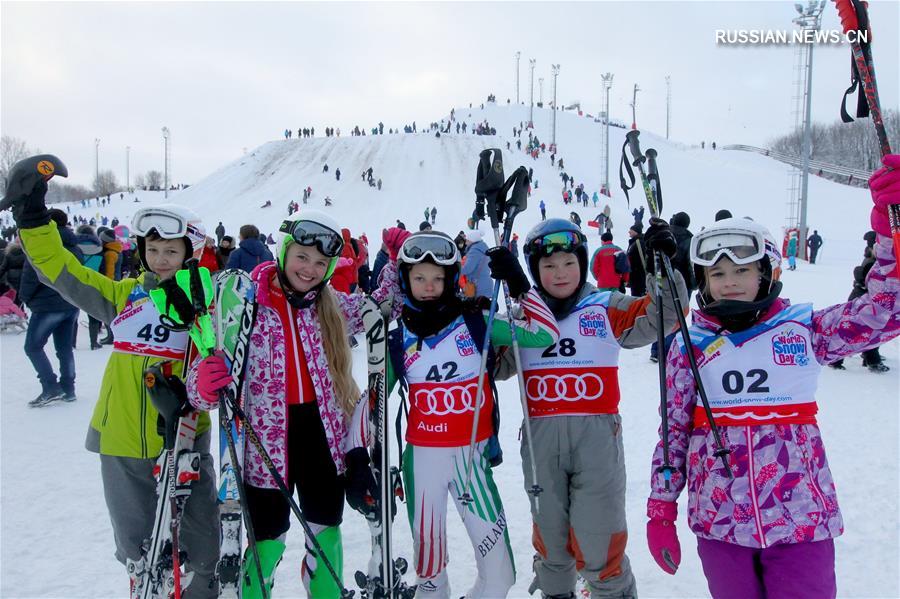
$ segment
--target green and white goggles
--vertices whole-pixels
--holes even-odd
[[[725,255],[735,264],[742,265],[756,262],[766,257],[766,245],[764,236],[760,233],[744,229],[732,228],[715,228],[700,232],[692,237],[690,251],[691,263],[704,267],[712,266]]]

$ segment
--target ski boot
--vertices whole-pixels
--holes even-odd
[[[260,564],[266,590],[266,596],[271,597],[274,583],[274,574],[285,550],[285,543],[279,540],[263,540],[256,543],[257,551],[259,555]],[[253,551],[248,547],[245,552],[242,576],[242,599],[262,599],[263,595],[255,562]]]
[[[891,369],[882,362],[876,363],[871,363],[867,365],[868,371],[875,373],[882,373],[887,372]]]
[[[308,596],[318,599],[337,599],[342,597],[342,590],[336,583],[327,567],[307,544],[307,554],[303,560],[302,577]],[[342,579],[343,565],[343,554],[341,533],[339,526],[330,526],[320,531],[315,537],[325,556],[332,565],[337,576]],[[309,561],[315,563],[314,567],[309,567]]]

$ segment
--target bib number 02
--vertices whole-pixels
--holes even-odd
[[[759,369],[751,369],[746,374],[747,382],[751,383],[747,387],[747,393],[768,393],[771,389],[764,384],[768,378],[768,374],[765,370]],[[744,390],[745,384],[745,377],[741,372],[734,370],[724,372],[722,379],[723,388],[727,394],[739,394]]]

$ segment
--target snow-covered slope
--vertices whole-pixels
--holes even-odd
[[[323,210],[323,197],[333,197],[332,214],[356,234],[365,232],[375,244],[381,229],[399,219],[415,230],[425,207],[438,207],[437,228],[456,234],[472,211],[474,176],[478,152],[485,147],[502,147],[508,174],[520,163],[533,168],[539,185],[515,228],[522,235],[539,219],[538,202],[544,198],[550,216],[569,214],[560,199],[561,180],[545,154],[535,161],[516,150],[511,128],[528,119],[528,108],[489,105],[482,109],[456,108],[456,118],[471,124],[486,120],[497,129],[497,137],[425,134],[280,140],[266,144],[169,199],[192,207],[204,218],[210,232],[220,219],[233,234],[242,223],[256,223],[263,232],[274,232],[286,213],[286,202],[301,199],[301,188],[312,186],[310,205]],[[104,506],[97,457],[83,450],[83,439],[109,350],[86,351],[86,330],[82,330],[77,358],[79,402],[36,411],[24,406],[40,390],[22,350],[23,336],[0,336],[2,488],[2,539],[0,543],[0,594],[4,597],[123,597],[128,578],[113,557],[113,539]],[[824,369],[819,385],[820,422],[837,486],[847,532],[836,541],[838,586],[841,597],[900,597],[898,541],[898,438],[898,354],[896,341],[883,348],[891,373],[878,376],[860,369],[858,358],[849,359],[846,373]],[[783,221],[787,179],[783,165],[757,155],[685,148],[644,131],[642,148],[656,147],[664,191],[664,217],[682,209],[691,215],[695,231],[721,207],[764,223],[777,233]],[[656,366],[648,361],[646,349],[622,352],[620,371],[628,485],[629,554],[642,597],[694,597],[708,595],[682,499],[679,524],[684,562],[675,578],[661,573],[647,552],[644,531],[650,456],[656,441],[658,397]],[[866,191],[811,178],[809,223],[826,239],[818,264],[783,273],[786,296],[821,306],[845,300],[850,287],[852,266],[859,262],[870,203]],[[506,460],[495,474],[506,508],[519,577],[510,597],[524,597],[531,578],[531,526],[524,491],[517,441],[519,412],[515,381],[500,384],[504,421],[501,434]],[[600,184],[600,125],[570,112],[557,115],[559,153],[568,171],[592,193]],[[455,597],[464,593],[475,576],[469,545],[459,519],[450,517],[450,573]],[[347,508],[345,512],[346,583],[367,560],[368,536],[363,519]],[[295,525],[277,578],[276,597],[303,597],[299,572],[302,538]],[[615,183],[611,205],[617,241],[624,244],[631,211]],[[103,213],[127,221],[134,209],[161,200],[161,194],[137,193],[141,203],[116,199]],[[411,540],[402,512],[394,527],[397,553],[410,556]],[[611,181],[618,182],[617,165],[625,131],[611,127]],[[535,109],[535,133],[549,144],[550,111]],[[380,192],[365,185],[359,174],[370,165],[385,184]],[[363,381],[364,355],[356,349],[357,368]],[[596,210],[575,208],[586,222]],[[99,211],[94,207],[72,211],[92,216]],[[632,194],[632,207],[641,203],[640,194]],[[333,175],[338,166],[343,174],[339,183]],[[588,230],[593,248],[597,232]],[[259,208],[268,199],[273,207]]]

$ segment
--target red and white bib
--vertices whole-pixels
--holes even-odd
[[[522,348],[521,352],[530,418],[564,415],[585,415],[617,413],[620,396],[617,371],[620,347],[612,331],[607,310],[610,292],[596,292],[583,299],[570,314],[559,322],[560,338],[558,343],[545,349]]]
[[[406,440],[414,446],[455,447],[469,445],[477,398],[477,381],[482,357],[462,317],[459,317],[433,345],[423,340],[420,348],[415,337],[405,330],[404,347],[408,347],[403,356],[409,388],[410,413],[407,425]],[[487,375],[485,376],[484,389],[476,441],[487,439],[492,433],[492,416],[494,400]]]
[[[820,367],[813,353],[811,331],[812,306],[808,303],[789,307],[767,320],[739,333],[720,335],[706,329],[691,327],[691,342],[704,353],[698,361],[699,370],[716,424],[723,426],[741,426],[765,424],[815,424],[817,408],[815,397]],[[707,416],[698,398],[694,413],[694,427],[708,426]],[[678,338],[679,348],[684,351],[683,343]]]
[[[118,352],[169,359],[183,360],[190,337],[186,331],[173,331],[160,324],[160,315],[146,291],[140,286],[136,286],[129,296],[124,308],[110,324],[114,339],[113,349]]]

